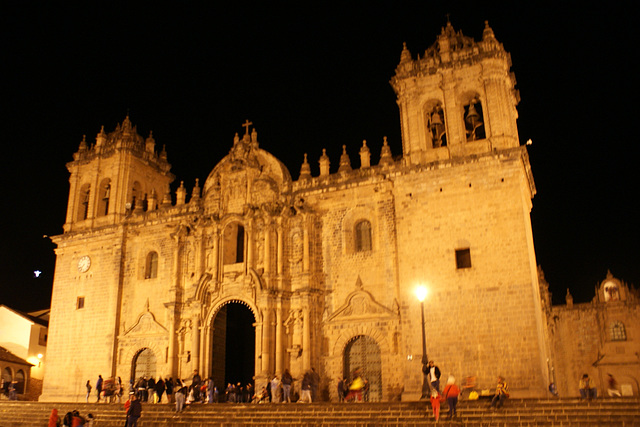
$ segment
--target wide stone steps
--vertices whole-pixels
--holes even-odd
[[[370,426],[422,426],[435,425],[430,406],[425,402],[337,403],[320,402],[308,404],[232,404],[192,405],[179,414],[175,414],[173,405],[164,404],[143,404],[143,416],[137,424],[141,427],[194,427],[217,426],[233,427],[248,426]],[[450,426],[488,427],[493,426],[602,426],[619,427],[640,426],[640,400],[636,398],[606,399],[585,402],[575,399],[509,399],[503,408],[495,412],[487,409],[488,401],[461,401],[458,405],[458,417],[451,421],[447,420],[447,408],[445,403],[442,407],[440,422]],[[52,407],[56,408],[62,418],[66,412],[76,409],[84,416],[91,413],[95,416],[95,427],[123,427],[125,416],[122,404],[49,403],[0,401],[0,427],[46,427]]]

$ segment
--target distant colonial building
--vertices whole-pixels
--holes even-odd
[[[24,313],[10,308],[4,305],[0,305],[0,370],[3,385],[13,381],[17,383],[17,388],[19,395],[28,392],[32,396],[36,396],[40,393],[44,374],[44,366],[46,359],[48,329],[49,309],[31,313]]]
[[[217,384],[255,379],[258,388],[271,376],[289,369],[296,378],[313,367],[320,374],[322,398],[334,397],[336,380],[361,368],[371,384],[371,400],[416,399],[420,396],[422,347],[421,307],[413,292],[417,285],[426,284],[430,291],[425,304],[427,351],[445,375],[476,376],[479,388],[493,387],[498,373],[508,378],[513,396],[532,396],[545,394],[550,376],[548,331],[538,278],[530,216],[535,188],[526,148],[520,144],[516,122],[518,98],[509,55],[487,24],[480,42],[464,36],[448,23],[432,46],[415,60],[405,45],[392,84],[399,105],[403,152],[396,161],[385,139],[375,155],[364,141],[355,166],[344,147],[337,172],[330,174],[330,160],[324,152],[319,159],[320,175],[312,176],[306,154],[296,181],[282,162],[259,145],[257,133],[249,122],[202,184],[197,181],[189,193],[182,182],[174,197],[168,185],[174,180],[164,148],[158,152],[153,136],[142,138],[128,117],[110,133],[102,129],[93,143],[83,140],[68,167],[71,187],[63,234],[55,237],[57,259],[52,301],[48,362],[42,400],[78,400],[84,397],[84,383],[98,377],[120,376],[124,382],[146,375],[187,378],[197,368],[204,377],[212,376]]]
[[[560,395],[578,395],[578,383],[583,374],[588,374],[599,395],[607,395],[609,373],[616,380],[620,394],[627,396],[640,394],[640,298],[637,290],[616,278],[609,271],[607,277],[595,288],[595,297],[590,303],[574,304],[572,296],[567,289],[566,305],[552,307],[549,312],[549,328],[553,345],[552,350],[554,371],[551,378],[556,381]]]

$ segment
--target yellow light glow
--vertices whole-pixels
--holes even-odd
[[[428,289],[427,287],[423,285],[419,285],[415,290],[415,294],[417,298],[420,302],[423,302],[426,298],[428,293]]]
[[[40,353],[37,355],[38,359],[42,359],[43,355],[43,354]]]

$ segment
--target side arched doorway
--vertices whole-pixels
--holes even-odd
[[[212,336],[211,359],[212,363],[211,370],[214,383],[218,388],[222,399],[225,387],[229,383],[237,384],[239,382],[244,388],[249,383],[253,384],[253,378],[255,374],[255,317],[251,310],[241,302],[233,301],[221,307],[213,319]]]
[[[382,388],[381,357],[380,348],[374,339],[365,335],[360,335],[355,337],[347,343],[344,353],[344,376],[353,381],[353,373],[356,369],[360,369],[362,375],[369,383],[369,401],[376,402],[382,400]]]
[[[132,374],[131,380],[135,383],[139,378],[143,377],[147,378],[156,377],[156,357],[152,350],[148,348],[144,348],[137,352],[133,359],[131,372]]]

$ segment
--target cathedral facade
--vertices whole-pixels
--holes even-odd
[[[550,376],[548,327],[542,303],[530,218],[535,186],[525,145],[520,144],[516,125],[518,96],[509,56],[487,23],[479,42],[455,31],[449,22],[431,47],[415,60],[405,45],[391,83],[399,106],[403,153],[394,158],[385,138],[378,156],[363,142],[356,166],[344,148],[337,172],[330,173],[330,159],[324,154],[319,158],[320,174],[313,177],[306,155],[296,181],[283,163],[259,145],[257,130],[248,121],[230,144],[230,151],[211,171],[205,181],[171,194],[169,184],[174,180],[165,150],[157,150],[154,138],[140,136],[128,117],[109,134],[102,129],[92,144],[83,139],[70,164],[70,190],[64,233],[53,238],[57,246],[43,401],[84,399],[86,379],[121,377],[124,384],[141,376],[188,378],[195,369],[220,385],[250,379],[258,388],[287,369],[298,379],[311,368],[319,372],[321,399],[335,399],[336,382],[359,367],[370,382],[370,400],[418,399],[422,393],[422,358],[434,359],[445,376],[475,377],[479,388],[493,387],[497,374],[507,378],[514,396],[536,396],[545,393]],[[422,305],[413,291],[424,284],[430,292]]]

